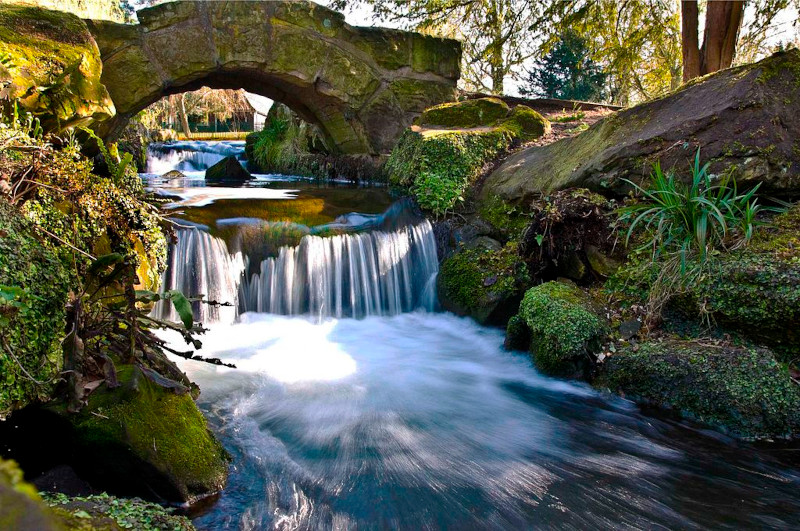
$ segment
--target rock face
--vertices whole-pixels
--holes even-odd
[[[32,7],[2,4],[0,8],[0,56],[4,57],[0,64],[0,98],[18,101],[24,109],[38,116],[46,128],[57,130],[107,119],[115,114],[114,104],[101,80],[102,66],[99,49],[85,23],[75,15]]]
[[[88,24],[100,47],[104,62],[103,79],[116,105],[119,115],[102,127],[102,134],[116,136],[130,117],[164,95],[207,86],[214,88],[244,88],[288,105],[305,120],[320,127],[330,144],[341,154],[388,154],[401,133],[426,107],[452,99],[459,74],[461,50],[459,42],[390,29],[352,27],[345,23],[344,15],[308,1],[263,2],[259,1],[218,2],[183,1],[166,3],[138,12],[139,25],[125,25],[93,20]]]
[[[212,183],[228,182],[229,183],[237,183],[247,181],[253,179],[248,171],[244,169],[240,162],[234,156],[229,156],[209,167],[206,171],[205,178],[207,182]]]
[[[684,416],[726,431],[734,436],[750,438],[796,437],[800,432],[800,391],[785,368],[778,363],[770,351],[764,349],[709,345],[697,342],[672,339],[666,341],[642,343],[636,350],[629,348],[623,349],[605,362],[599,385],[611,389],[639,402],[674,410]]]
[[[538,193],[578,186],[624,194],[630,187],[623,179],[640,181],[649,175],[653,163],[660,161],[663,169],[676,168],[678,175],[688,175],[689,165],[699,146],[703,160],[712,161],[711,171],[717,173],[731,168],[740,185],[747,186],[762,182],[762,191],[785,197],[800,197],[800,166],[797,162],[800,141],[800,51],[793,50],[773,55],[757,63],[722,71],[688,84],[666,96],[623,111],[599,121],[582,134],[542,147],[532,147],[510,157],[487,178],[482,193],[487,196],[496,195],[509,201],[527,201]]]
[[[29,223],[4,199],[0,197],[0,339],[0,351],[11,350],[16,360],[4,355],[0,356],[0,419],[4,419],[10,412],[37,400],[48,398],[63,366],[61,343],[65,326],[65,307],[67,300],[67,272],[52,250],[35,237]],[[35,383],[33,378],[44,384]]]

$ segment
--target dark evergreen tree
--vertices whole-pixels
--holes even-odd
[[[592,60],[586,39],[572,31],[565,34],[528,74],[528,85],[520,88],[521,94],[542,97],[588,101],[602,101],[606,96],[606,74],[600,66]]]

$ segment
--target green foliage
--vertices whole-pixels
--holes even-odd
[[[481,202],[479,212],[480,218],[486,221],[490,224],[507,238],[513,240],[517,240],[521,235],[531,220],[531,214],[526,212],[520,207],[511,205],[498,196],[494,195]]]
[[[586,295],[574,285],[558,282],[548,282],[527,290],[521,303],[519,313],[531,332],[531,350],[537,367],[547,374],[558,376],[569,376],[584,375],[591,360],[591,355],[597,352],[607,334],[606,323],[591,310],[591,302]]]
[[[797,436],[800,431],[800,389],[791,379],[787,370],[778,363],[769,351],[750,347],[734,347],[711,342],[667,340],[662,342],[648,342],[620,351],[605,362],[601,384],[634,399],[674,410],[700,422],[722,428],[736,436],[750,438],[767,438]]]
[[[65,324],[65,307],[68,289],[66,269],[53,251],[45,246],[35,237],[34,228],[4,199],[0,197],[0,419],[17,407],[48,396],[52,391],[63,364],[60,344]]]
[[[310,154],[310,147],[312,143],[322,144],[316,129],[286,109],[279,112],[277,116],[271,116],[262,131],[252,134],[254,138],[253,145],[249,153],[260,170],[265,172],[284,173],[294,171],[296,166],[302,166],[303,158]]]
[[[77,520],[86,520],[86,529],[95,529],[98,525],[102,526],[103,522],[94,519],[111,518],[120,528],[146,531],[190,531],[195,529],[187,517],[173,514],[175,509],[166,509],[158,504],[147,502],[137,498],[117,498],[104,493],[82,497],[70,497],[61,493],[43,493],[43,498],[46,503],[69,522]],[[81,525],[80,521],[70,525]]]
[[[135,165],[132,165],[133,157],[132,153],[124,153],[121,157],[116,144],[112,143],[107,146],[102,139],[95,134],[91,129],[85,128],[80,129],[96,142],[97,146],[100,151],[107,166],[113,183],[118,186],[123,186],[137,193],[141,191],[141,182],[136,171]]]
[[[620,208],[620,223],[628,226],[626,239],[628,243],[635,234],[642,242],[636,251],[650,250],[652,263],[659,263],[660,272],[650,288],[649,311],[651,318],[657,317],[667,300],[697,283],[707,269],[709,256],[745,247],[758,226],[764,224],[757,217],[760,211],[769,210],[760,206],[756,197],[758,185],[745,193],[739,193],[735,180],[728,173],[716,178],[708,173],[708,163],[701,166],[699,149],[692,170],[692,176],[688,184],[671,173],[664,174],[657,163],[654,168],[649,188],[645,189],[630,182],[645,200]]]
[[[501,128],[489,131],[438,131],[434,133],[419,134],[409,130],[404,133],[387,162],[386,167],[391,183],[402,186],[410,186],[412,194],[416,197],[421,207],[438,216],[444,215],[463,199],[463,195],[468,187],[479,176],[484,164],[508,149],[513,140],[514,134]]]
[[[528,73],[528,85],[520,88],[520,92],[525,95],[571,100],[590,101],[603,101],[606,96],[606,74],[600,65],[593,60],[588,39],[569,29],[560,39]]]

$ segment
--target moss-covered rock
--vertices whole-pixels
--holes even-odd
[[[483,324],[504,324],[514,314],[524,289],[528,286],[530,281],[525,264],[519,256],[515,243],[510,243],[498,250],[486,248],[462,249],[444,260],[441,266],[437,282],[438,297],[444,309],[460,315],[468,315]]]
[[[191,531],[195,529],[187,517],[173,514],[174,510],[169,510],[159,505],[136,498],[119,498],[103,494],[80,497],[71,497],[58,493],[44,495],[44,500],[61,521],[72,531],[97,531],[131,529],[146,531]]]
[[[800,433],[800,388],[792,381],[786,368],[777,362],[771,352],[765,349],[670,339],[665,341],[641,343],[637,348],[627,347],[605,361],[598,384],[639,402],[673,410],[687,417],[722,430],[739,437],[756,438],[797,437]]]
[[[85,23],[73,14],[32,7],[2,4],[0,8],[0,95],[10,100],[15,100],[25,109],[40,117],[47,128],[59,129],[106,119],[115,114],[114,104],[101,80],[102,64],[98,48]]]
[[[534,140],[551,132],[551,125],[549,121],[536,111],[524,105],[517,105],[510,113],[505,121],[502,122],[502,126],[514,132],[522,141]]]
[[[47,507],[41,500],[35,488],[23,480],[23,473],[14,462],[0,459],[0,529],[15,530],[57,531],[68,529]]]
[[[78,414],[66,414],[72,427],[73,450],[82,462],[91,464],[91,468],[83,473],[98,486],[125,484],[128,491],[122,493],[154,496],[169,501],[190,502],[219,491],[225,484],[228,468],[228,455],[208,429],[205,420],[186,388],[168,381],[170,388],[163,387],[164,379],[132,365],[118,368],[118,375],[122,388],[111,390],[104,384],[90,396],[88,405]]]
[[[800,132],[800,99],[796,95],[800,82],[800,51],[792,50],[773,55],[757,63],[720,71],[687,84],[667,95],[618,112],[599,121],[580,134],[542,147],[532,146],[512,155],[487,178],[483,191],[487,196],[496,195],[508,201],[527,201],[541,194],[578,186],[604,192],[626,193],[631,189],[627,180],[641,183],[647,180],[654,162],[660,161],[662,168],[684,168],[691,164],[699,147],[704,159],[711,161],[710,171],[715,174],[730,171],[741,186],[751,186],[762,181],[761,191],[784,197],[800,197],[800,167],[797,163]]]
[[[548,282],[527,290],[519,308],[519,315],[530,331],[530,350],[537,368],[548,375],[567,377],[586,377],[591,372],[595,353],[599,351],[602,343],[608,333],[606,322],[594,312],[592,300],[580,289],[573,284],[558,282]]]
[[[457,102],[446,103],[426,109],[419,119],[419,125],[434,128],[440,127],[453,128],[470,128],[490,126],[496,125],[499,121],[504,119],[509,115],[510,110],[507,104],[498,98],[480,98]]]
[[[0,196],[0,419],[4,418],[13,410],[40,399],[47,399],[60,375],[63,363],[61,344],[65,326],[65,309],[68,291],[67,272],[57,256],[36,237],[30,223],[24,218],[4,199]]]

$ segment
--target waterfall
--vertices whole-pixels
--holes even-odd
[[[264,259],[260,265],[260,271],[242,281],[239,292],[239,306],[241,311],[255,311],[287,315],[308,314],[324,317],[349,317],[358,318],[375,315],[393,315],[421,308],[433,310],[434,299],[430,294],[430,284],[439,269],[431,223],[424,221],[419,224],[390,232],[377,231],[358,234],[346,234],[329,237],[305,236],[297,247],[282,247],[277,257]]]
[[[188,296],[205,295],[205,299],[233,303],[233,307],[214,307],[195,303],[195,318],[204,323],[233,321],[238,314],[251,311],[288,315],[310,314],[316,317],[357,318],[379,315],[393,315],[418,309],[434,310],[435,301],[435,279],[438,269],[436,246],[431,225],[426,219],[414,225],[408,225],[393,231],[376,231],[325,237],[310,235],[303,236],[298,246],[282,246],[275,256],[262,260],[252,275],[246,273],[247,258],[240,252],[232,253],[222,240],[196,228],[178,230],[177,243],[170,247],[168,268],[163,276],[163,289],[178,289]],[[171,306],[161,301],[153,311],[158,317],[174,320],[178,317]]]
[[[237,293],[239,281],[245,268],[244,260],[241,253],[230,254],[223,240],[212,236],[199,228],[180,229],[177,234],[177,243],[170,245],[167,268],[162,276],[162,291],[177,289],[189,298],[203,295],[206,300],[230,304],[230,306],[213,306],[197,302],[193,303],[195,319],[203,323],[218,322],[232,323],[237,315]],[[159,301],[152,312],[157,317],[173,321],[180,321],[170,301]]]
[[[244,152],[244,142],[197,142],[185,141],[165,144],[152,144],[148,146],[146,173],[160,175],[172,170],[176,170],[184,172],[195,172],[204,171],[228,156],[233,156],[243,162]]]

